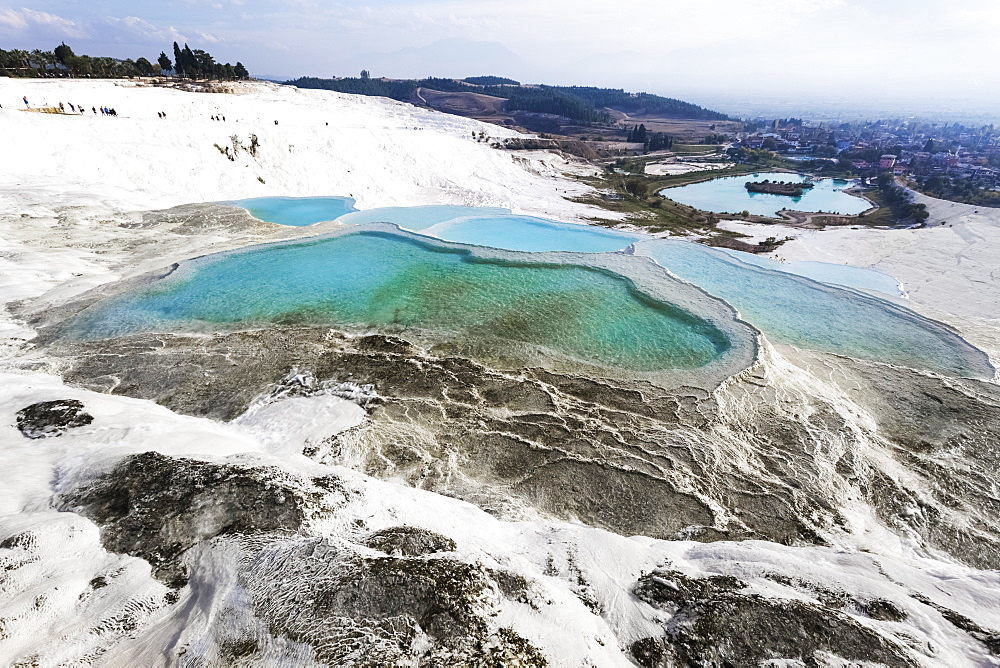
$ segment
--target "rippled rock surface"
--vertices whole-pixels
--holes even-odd
[[[233,420],[259,395],[284,379],[291,367],[309,368],[321,382],[371,384],[379,399],[362,398],[370,413],[367,422],[343,434],[309,443],[304,452],[320,462],[352,466],[369,474],[464,498],[504,518],[530,517],[538,513],[585,522],[623,534],[704,540],[760,538],[786,544],[825,544],[850,528],[844,504],[868,504],[886,523],[974,567],[1000,567],[1000,508],[990,493],[990,472],[1000,465],[1000,391],[988,382],[940,379],[906,370],[807,353],[797,362],[821,375],[836,369],[840,382],[826,385],[783,362],[779,369],[766,362],[712,393],[697,387],[665,389],[646,382],[588,378],[534,367],[513,371],[492,369],[464,358],[435,355],[401,339],[376,335],[355,338],[324,329],[243,332],[207,337],[145,335],[78,345],[68,378],[91,387],[151,399],[183,412]]]

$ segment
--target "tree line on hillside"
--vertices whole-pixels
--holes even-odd
[[[478,85],[459,80],[430,77],[418,80],[400,80],[372,79],[369,75],[356,78],[322,79],[311,77],[303,77],[286,83],[302,88],[326,89],[346,93],[387,97],[402,101],[417,101],[416,91],[419,87],[445,92],[473,92],[506,99],[507,112],[522,111],[560,115],[582,123],[601,123],[611,121],[607,113],[596,110],[585,102],[547,87],[530,87],[508,84]]]
[[[690,103],[649,93],[630,93],[620,89],[573,86],[571,87],[551,87],[554,89],[590,103],[594,107],[605,107],[634,114],[690,119],[709,120],[732,120],[727,115]]]
[[[470,84],[482,86],[491,86],[504,85],[521,86],[520,82],[515,80],[503,77],[490,75],[490,76],[467,77],[461,81],[463,81]]]
[[[202,50],[191,50],[186,43],[182,49],[174,42],[174,62],[162,51],[154,63],[144,57],[123,60],[107,57],[94,57],[86,55],[76,55],[71,47],[62,43],[49,52],[39,49],[30,50],[0,50],[0,76],[19,77],[68,77],[115,78],[142,76],[157,76],[170,72],[176,76],[194,79],[214,79],[237,80],[249,78],[249,73],[242,64],[217,63],[210,54]]]
[[[630,143],[643,143],[645,152],[664,150],[668,150],[672,148],[674,141],[673,137],[661,132],[648,132],[644,124],[639,124],[628,128],[626,141]]]
[[[176,41],[173,44],[174,61],[173,69],[177,75],[193,79],[223,79],[228,80],[249,78],[249,73],[239,60],[235,66],[215,62],[211,54],[199,49],[191,50],[186,43],[182,50]],[[165,53],[161,52],[158,61],[162,68],[171,64]]]
[[[506,99],[507,112],[521,111],[559,115],[581,123],[609,123],[612,117],[602,108],[607,107],[635,113],[645,113],[682,118],[691,118],[711,120],[728,120],[726,115],[685,102],[644,93],[634,94],[618,89],[606,89],[589,87],[525,86],[513,80],[500,77],[471,77],[461,80],[430,77],[418,80],[373,79],[366,70],[360,78],[323,79],[312,77],[304,77],[285,83],[302,88],[315,88],[362,95],[383,96],[402,101],[415,101],[417,88],[425,88],[445,92],[473,92]]]

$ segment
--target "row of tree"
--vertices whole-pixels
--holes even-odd
[[[929,216],[926,205],[913,202],[906,191],[896,183],[892,173],[884,170],[876,179],[876,184],[880,190],[885,202],[892,210],[897,219],[903,220],[911,219],[918,223],[924,223]]]
[[[919,189],[923,192],[938,198],[980,206],[995,207],[1000,207],[1000,192],[983,187],[972,178],[954,178],[947,175],[935,174],[918,180]]]
[[[245,79],[249,78],[249,73],[239,60],[235,66],[228,64],[217,63],[208,52],[198,49],[193,50],[186,44],[181,49],[176,41],[173,45],[174,60],[173,69],[177,75],[193,79],[222,79],[226,80]],[[158,62],[162,68],[170,69],[171,63],[165,53],[161,52]]]
[[[144,57],[123,60],[106,57],[95,57],[75,54],[71,47],[62,43],[51,51],[39,50],[0,50],[0,75],[18,77],[71,76],[77,77],[114,78],[145,76],[154,76],[169,73],[188,78],[237,80],[249,78],[249,73],[239,61],[235,65],[216,63],[210,54],[201,50],[192,50],[185,44],[183,50],[174,42],[175,63],[162,51],[155,64]]]
[[[626,141],[630,143],[643,143],[645,152],[664,150],[668,150],[672,148],[674,140],[672,136],[661,132],[648,132],[644,124],[639,124],[627,129]]]

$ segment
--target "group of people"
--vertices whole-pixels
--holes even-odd
[[[83,105],[75,105],[72,103],[68,103],[65,105],[60,100],[58,107],[61,113],[65,113],[67,105],[72,113],[76,113],[83,114],[87,112]],[[101,114],[107,116],[113,116],[117,117],[117,111],[113,108],[103,106],[99,108],[95,107],[90,108],[92,112],[95,116],[99,110]],[[27,105],[27,98],[25,98],[25,102]]]
[[[217,121],[226,121],[225,116],[221,115],[212,115],[210,120]]]
[[[58,108],[61,113],[66,113],[67,105],[71,113],[86,114],[86,109],[83,105],[70,103],[63,103],[61,100],[58,104]],[[100,109],[101,115],[118,117],[117,111],[113,108],[102,106],[101,108],[91,107],[91,111],[95,116]],[[26,108],[30,108],[30,103],[26,95],[22,98]],[[164,119],[166,114],[160,111]],[[47,107],[48,103],[43,106]]]
[[[159,118],[164,119],[167,117],[166,113],[162,111],[158,111],[157,113]]]

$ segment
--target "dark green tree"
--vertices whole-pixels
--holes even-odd
[[[184,69],[183,54],[176,40],[173,44],[174,64],[174,71],[180,76],[184,76]]]
[[[249,73],[242,63],[238,61],[234,68],[234,73],[237,79],[249,79]]]
[[[63,42],[53,50],[56,61],[64,65],[68,65],[68,61],[74,57],[75,55],[71,48]]]
[[[201,77],[209,78],[216,74],[214,58],[207,52],[196,48],[191,54],[195,62],[195,68]]]
[[[160,65],[161,71],[167,71],[173,69],[173,65],[169,57],[162,50],[156,62]],[[176,42],[175,45],[176,48]]]
[[[185,43],[183,50],[181,51],[183,63],[184,63],[183,69],[186,77],[194,79],[198,78],[201,73],[198,68],[198,63],[197,59],[189,46]]]
[[[140,76],[152,76],[154,73],[154,68],[152,63],[147,58],[141,57],[135,61],[135,67]]]

